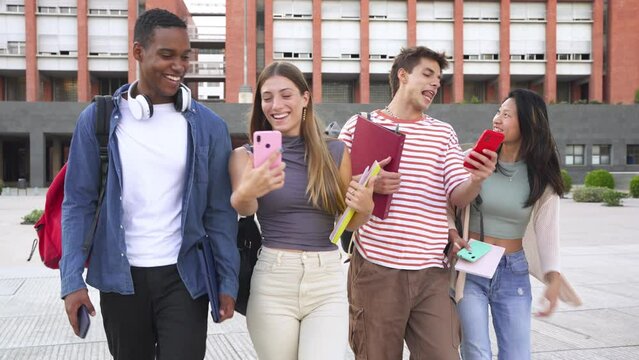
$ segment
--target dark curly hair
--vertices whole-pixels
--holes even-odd
[[[139,16],[135,24],[134,33],[134,42],[138,43],[145,48],[152,39],[154,30],[157,28],[170,28],[174,27],[186,29],[187,27],[186,23],[176,15],[164,9],[154,8],[146,11]]]

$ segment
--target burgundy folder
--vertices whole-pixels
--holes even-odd
[[[352,172],[353,175],[359,175],[364,171],[366,167],[371,165],[375,160],[380,161],[390,156],[392,160],[383,169],[390,172],[396,172],[398,171],[405,139],[405,135],[387,128],[363,117],[359,116],[357,120],[353,138],[351,150]],[[392,197],[392,194],[386,195],[374,193],[373,198],[375,205],[372,214],[384,220],[387,216]]]

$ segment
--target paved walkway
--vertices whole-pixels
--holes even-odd
[[[576,203],[566,198],[562,203],[562,215],[561,222],[563,271],[583,298],[584,305],[576,310],[562,304],[555,315],[549,319],[533,319],[533,359],[639,359],[639,199],[625,199],[625,207],[611,208],[595,204]],[[44,196],[0,196],[0,360],[29,359],[65,360],[110,359],[100,316],[94,318],[87,338],[83,340],[74,336],[67,322],[59,296],[59,283],[58,272],[45,268],[37,257],[31,262],[25,262],[36,233],[31,226],[19,225],[21,217],[33,209],[43,207]],[[247,331],[244,317],[237,315],[231,320],[219,325],[209,324],[206,359],[256,359]],[[543,288],[534,281],[535,304]],[[95,304],[99,304],[97,292],[91,289],[90,294]],[[344,359],[352,359],[352,354],[346,353]]]

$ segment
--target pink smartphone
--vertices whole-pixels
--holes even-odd
[[[481,135],[477,142],[473,148],[473,151],[483,154],[482,150],[487,149],[493,151],[497,151],[504,139],[503,133],[496,132],[492,130],[486,129]],[[463,165],[467,168],[472,169],[476,169],[476,167],[469,163],[465,161]],[[477,161],[480,161],[475,158],[471,154],[471,158]]]
[[[253,161],[254,167],[258,167],[264,163],[273,151],[279,152],[282,145],[282,134],[278,131],[273,130],[269,131],[256,131],[253,135]],[[272,164],[271,168],[277,167],[281,162],[281,152],[276,161]]]

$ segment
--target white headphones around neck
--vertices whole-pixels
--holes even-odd
[[[135,119],[140,120],[151,118],[153,115],[153,105],[150,98],[147,95],[139,94],[133,98],[132,91],[137,85],[138,81],[137,80],[129,86],[127,94],[129,107],[132,115]],[[185,85],[181,83],[175,96],[174,103],[175,109],[180,112],[185,112],[190,108],[191,102],[191,90]]]

